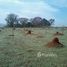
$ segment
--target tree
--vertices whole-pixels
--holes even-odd
[[[50,19],[49,21],[51,25],[53,25],[55,21],[55,19]]]
[[[19,18],[19,23],[23,26],[21,27],[25,27],[27,22],[28,22],[28,18]]]
[[[8,14],[8,15],[5,20],[6,20],[8,28],[9,27],[13,27],[15,26],[13,25],[18,23],[18,18],[17,20],[18,16],[15,14]]]
[[[26,27],[33,27],[31,22],[27,22]]]
[[[11,36],[14,36],[15,24],[19,23],[18,22],[17,15],[15,14],[8,14],[8,15],[5,20],[7,21],[7,26],[12,28],[12,32]]]
[[[32,19],[32,23],[34,27],[39,27],[42,20],[42,18],[40,17],[36,17]]]
[[[41,26],[46,26],[47,27],[51,25],[49,21],[44,18],[43,18],[41,22]]]

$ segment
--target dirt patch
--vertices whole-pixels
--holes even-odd
[[[7,35],[10,36],[16,36],[12,34],[13,35]]]
[[[33,52],[35,50],[31,49],[28,49],[27,52]]]

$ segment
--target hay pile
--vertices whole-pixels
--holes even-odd
[[[31,34],[31,30],[29,30],[28,29],[27,34]]]
[[[65,35],[61,32],[57,32],[53,35]]]
[[[53,40],[48,43],[47,46],[48,48],[55,47],[63,47],[63,44],[60,43],[58,38],[56,37],[54,38],[53,39]]]

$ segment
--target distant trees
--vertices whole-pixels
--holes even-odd
[[[28,22],[28,18],[19,18],[19,20],[18,20],[22,27],[25,27],[27,22]]]
[[[47,21],[44,17],[41,22],[41,26],[45,26],[48,27],[46,26],[51,26],[51,24],[48,20]]]
[[[40,26],[42,19],[41,17],[36,17],[32,19],[32,23],[34,27],[40,27]]]
[[[44,18],[39,17],[35,17],[30,19],[26,18],[21,18],[23,17],[19,18],[18,17],[16,14],[10,14],[8,15],[7,15],[6,19],[5,19],[7,23],[8,28],[9,27],[13,27],[13,25],[16,27],[41,27],[45,26],[44,27],[50,26],[55,23],[53,22],[56,20],[52,19],[48,20]]]

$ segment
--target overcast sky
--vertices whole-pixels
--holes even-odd
[[[21,17],[26,17],[30,18],[38,16],[43,17],[49,20],[50,19],[52,18],[55,19],[55,25],[58,26],[56,25],[60,26],[64,26],[63,25],[67,26],[67,0],[0,0],[0,23],[3,23],[4,25],[5,21],[4,20],[9,13],[14,13],[20,16]]]

